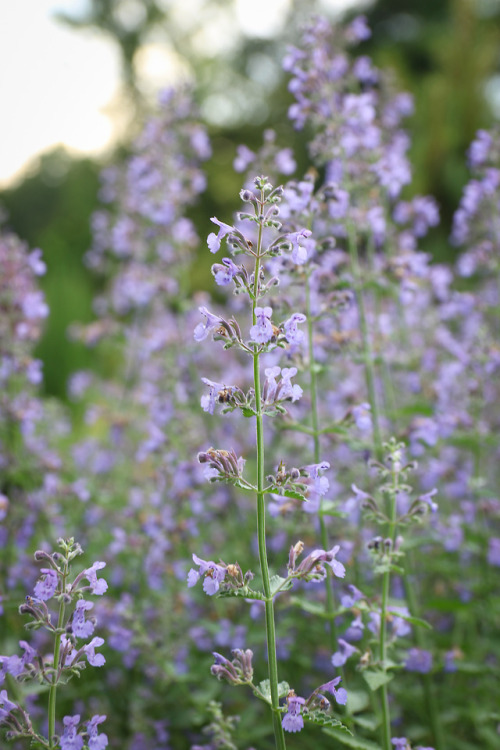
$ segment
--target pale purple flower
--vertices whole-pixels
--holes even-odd
[[[219,226],[219,230],[217,235],[214,233],[210,233],[207,239],[207,244],[209,249],[212,253],[216,253],[220,249],[221,241],[226,236],[230,233],[234,231],[234,227],[227,224],[218,220],[218,219],[214,217],[210,219],[214,223]]]
[[[339,667],[343,666],[346,662],[354,653],[358,652],[358,649],[352,646],[342,638],[338,638],[338,642],[339,648],[332,656],[331,660],[334,667]]]
[[[271,321],[272,312],[272,308],[268,306],[263,308],[259,307],[255,307],[256,323],[250,328],[250,334],[252,341],[260,344],[264,344],[270,341],[274,335],[273,328]]]
[[[294,160],[292,149],[288,148],[284,148],[277,152],[274,158],[274,163],[276,168],[278,172],[282,174],[287,175],[293,174],[297,167],[295,159]]]
[[[104,639],[99,637],[94,637],[91,642],[83,647],[83,650],[87,656],[88,661],[91,666],[99,667],[104,665],[105,661],[105,657],[101,654],[97,654],[94,650],[104,644]]]
[[[324,684],[320,686],[317,690],[321,692],[325,691],[333,695],[337,703],[344,706],[347,702],[347,691],[343,688],[337,688],[337,686],[340,682],[342,678],[339,676]]]
[[[214,264],[211,270],[217,284],[222,286],[230,284],[234,277],[240,273],[241,273],[241,269],[229,258],[222,258],[222,264]]]
[[[364,402],[352,408],[352,413],[355,423],[359,430],[363,431],[367,431],[372,429],[371,407],[369,403]]]
[[[107,719],[106,715],[98,716],[100,715],[94,715],[88,723],[87,721],[87,731],[89,735],[88,744],[89,750],[104,750],[108,744],[108,738],[106,734],[98,734],[98,725],[102,723]]]
[[[345,594],[341,596],[340,601],[342,607],[347,608],[353,607],[355,603],[364,597],[363,593],[353,585],[350,583],[347,587],[351,594]]]
[[[38,248],[34,248],[28,256],[28,262],[35,275],[40,276],[44,275],[47,268],[45,263],[42,259],[42,250]]]
[[[22,301],[22,310],[25,317],[30,320],[34,320],[47,317],[49,310],[42,291],[37,291],[27,292]]]
[[[80,719],[80,715],[75,715],[73,716],[66,716],[63,718],[64,732],[60,739],[60,746],[61,750],[81,750],[84,744],[83,739],[77,732]]]
[[[493,143],[493,140],[491,134],[484,130],[478,130],[474,141],[470,145],[467,155],[469,163],[472,168],[476,168],[482,165],[487,160],[490,149]]]
[[[346,35],[347,39],[353,42],[365,41],[371,37],[371,31],[367,22],[366,16],[361,15],[356,17],[346,29]]]
[[[395,750],[410,750],[410,746],[408,741],[406,737],[397,738],[395,737],[391,738],[391,742],[394,746]]]
[[[36,583],[34,589],[34,596],[42,601],[46,601],[52,598],[56,591],[58,583],[58,577],[55,570],[43,568],[40,570],[44,577]]]
[[[0,725],[3,720],[7,718],[10,712],[18,708],[18,705],[9,700],[6,690],[0,690]]]
[[[233,167],[235,171],[240,173],[245,171],[250,164],[252,164],[255,159],[255,153],[248,148],[247,146],[243,145],[239,145],[237,148],[237,154],[233,162]]]
[[[84,577],[89,581],[91,592],[96,595],[103,595],[106,591],[108,587],[107,582],[103,579],[97,579],[97,571],[102,569],[107,566],[105,562],[95,562],[90,568],[86,569],[84,573]]]
[[[188,572],[188,587],[193,587],[201,577],[203,580],[203,589],[206,594],[210,596],[214,595],[220,589],[220,584],[224,581],[226,574],[226,567],[219,565],[212,561],[206,561],[193,554],[193,560],[199,567],[198,571],[193,568]]]
[[[496,537],[491,537],[489,540],[488,552],[487,557],[488,563],[491,565],[500,567],[500,538]]]
[[[306,321],[306,316],[300,313],[294,313],[283,325],[284,333],[289,344],[294,345],[300,344],[303,340],[305,335],[304,332],[298,329],[297,325]]]
[[[433,658],[432,660],[432,654],[427,650],[416,648],[411,648],[408,652],[404,667],[410,672],[427,673],[432,669]]]
[[[438,510],[438,505],[432,499],[439,491],[435,488],[430,491],[422,495],[418,498],[420,502],[427,504],[433,513]]]
[[[85,616],[85,612],[93,608],[93,603],[83,600],[79,600],[76,605],[73,617],[72,627],[74,635],[80,638],[87,638],[92,635],[95,628],[94,623],[90,620],[86,620]]]
[[[294,733],[302,730],[304,726],[304,722],[301,713],[301,708],[305,703],[305,699],[298,696],[292,695],[287,700],[287,713],[283,716],[282,723],[283,729],[288,732]]]
[[[200,342],[221,325],[221,317],[213,314],[206,308],[202,306],[198,309],[206,319],[204,323],[199,323],[194,330],[194,339],[198,342]]]
[[[303,394],[303,389],[297,384],[292,384],[290,379],[297,374],[297,368],[293,367],[291,368],[282,368],[281,375],[280,392],[279,394],[280,400],[290,398],[294,402],[300,399]]]
[[[207,378],[202,378],[202,382],[209,386],[209,393],[202,396],[200,402],[203,410],[208,413],[213,415],[216,402],[220,391],[228,391],[230,394],[235,388],[235,386],[225,386],[224,384],[215,382]]]
[[[291,257],[293,262],[298,265],[303,265],[308,260],[308,248],[302,243],[311,236],[312,232],[307,229],[302,229],[287,236],[292,244],[292,250]]]

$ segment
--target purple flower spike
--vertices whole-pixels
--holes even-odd
[[[206,594],[210,596],[214,595],[220,589],[220,584],[224,581],[226,574],[226,568],[211,561],[206,561],[193,554],[193,560],[199,567],[198,571],[192,568],[188,574],[188,587],[193,587],[200,578],[204,577],[203,585],[203,589]]]
[[[207,244],[209,249],[212,253],[216,253],[220,249],[221,241],[225,236],[234,231],[234,227],[226,224],[213,217],[211,221],[220,227],[217,235],[214,233],[210,233],[207,239]]]
[[[285,336],[290,345],[299,345],[303,340],[305,335],[303,331],[298,331],[297,325],[306,321],[306,316],[300,313],[294,313],[283,325]]]
[[[37,582],[34,588],[34,593],[35,597],[43,601],[47,601],[53,597],[57,589],[58,579],[57,573],[52,569],[41,568],[41,572],[44,576],[41,580]]]
[[[260,344],[264,344],[270,341],[274,335],[273,328],[271,321],[272,312],[272,308],[268,306],[263,308],[259,307],[255,307],[256,324],[251,327],[250,334],[252,341]]]
[[[97,579],[97,571],[102,569],[106,566],[106,562],[95,562],[91,567],[85,571],[84,575],[88,580],[90,584],[91,592],[96,595],[103,595],[106,591],[108,587],[107,582],[103,579]]]
[[[288,732],[294,733],[302,730],[304,726],[304,722],[301,713],[301,708],[305,703],[305,699],[298,696],[292,695],[287,699],[288,709],[282,720],[283,729]]]

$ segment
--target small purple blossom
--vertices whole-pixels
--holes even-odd
[[[273,327],[271,322],[272,308],[268,306],[263,308],[259,307],[255,308],[256,323],[250,328],[250,334],[252,341],[260,344],[264,344],[270,341],[274,335]]]
[[[294,733],[302,730],[304,726],[304,721],[301,712],[301,708],[305,703],[305,699],[293,694],[287,698],[287,713],[283,716],[282,723],[283,729],[288,732]]]
[[[188,587],[193,587],[201,577],[203,580],[203,589],[206,594],[210,596],[216,594],[225,578],[226,574],[226,566],[219,565],[212,561],[206,561],[193,554],[193,560],[199,567],[198,571],[193,568],[188,572]]]
[[[36,583],[34,589],[34,596],[43,601],[47,601],[53,597],[56,591],[58,583],[58,577],[56,571],[52,569],[42,568],[41,571],[43,578]]]
[[[230,233],[234,231],[234,227],[224,223],[214,217],[210,219],[214,223],[219,226],[219,230],[217,235],[214,233],[210,233],[207,239],[207,244],[209,248],[210,252],[215,253],[220,249],[221,244],[221,240],[225,237]]]
[[[0,724],[7,718],[12,711],[18,708],[18,705],[9,700],[6,690],[0,690]]]
[[[234,263],[231,258],[222,258],[222,264],[214,264],[211,270],[217,284],[222,286],[229,285],[236,276],[241,273],[241,268]]]
[[[337,668],[343,666],[347,661],[354,653],[358,652],[358,649],[352,646],[347,642],[341,638],[338,639],[339,650],[333,654],[331,660],[333,666]]]
[[[407,738],[405,737],[398,738],[394,737],[395,738],[391,738],[391,742],[394,746],[395,750],[409,750],[410,747]]]
[[[303,340],[305,336],[304,332],[298,329],[297,325],[306,321],[306,315],[299,313],[294,313],[283,325],[284,333],[289,344],[294,345],[299,345]]]
[[[108,590],[108,583],[103,579],[97,579],[97,571],[102,569],[107,566],[105,562],[95,562],[92,566],[84,571],[84,576],[89,581],[91,592],[96,595],[102,595]]]
[[[83,600],[79,600],[76,605],[73,617],[73,624],[72,622],[73,633],[80,638],[87,638],[91,636],[95,628],[93,621],[85,619],[85,612],[93,608],[93,603]]]
[[[91,642],[83,647],[83,650],[87,657],[88,661],[91,666],[99,667],[104,665],[106,661],[104,655],[95,653],[95,649],[103,645],[104,643],[104,639],[99,637],[94,637]]]
[[[98,734],[98,725],[104,722],[108,718],[104,715],[100,716],[95,714],[88,723],[87,721],[87,731],[89,735],[88,744],[89,750],[104,750],[108,744],[108,738],[106,734]]]
[[[311,230],[305,229],[301,229],[301,230],[287,235],[292,245],[292,250],[291,257],[293,262],[298,265],[302,265],[305,264],[308,258],[308,248],[304,244],[304,240],[310,237],[312,233]]]
[[[199,310],[206,319],[205,323],[199,323],[194,330],[194,338],[198,343],[208,337],[207,336],[221,325],[221,320],[220,316],[214,315],[205,307],[199,307]]]
[[[64,732],[60,739],[60,746],[61,750],[81,750],[84,744],[83,739],[77,732],[80,719],[80,715],[75,715],[73,716],[66,716],[63,718]]]
[[[317,690],[318,693],[324,691],[333,695],[336,701],[340,705],[346,705],[347,701],[347,691],[343,688],[337,688],[337,686],[340,682],[342,678],[339,676],[320,686]]]

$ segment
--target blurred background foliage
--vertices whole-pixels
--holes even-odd
[[[291,99],[280,63],[287,45],[296,39],[303,20],[314,11],[339,15],[334,2],[324,6],[317,0],[292,0],[277,4],[281,17],[277,20],[275,11],[268,27],[250,31],[237,26],[235,0],[88,0],[86,11],[80,15],[59,15],[60,22],[82,30],[91,28],[105,35],[120,51],[123,81],[118,116],[127,123],[121,141],[106,161],[113,162],[127,157],[127,146],[154,105],[155,94],[162,85],[161,75],[154,75],[155,55],[162,54],[178,79],[195,81],[201,114],[209,125],[214,152],[207,166],[208,188],[193,216],[202,238],[209,232],[209,217],[215,215],[226,221],[236,207],[241,178],[231,167],[237,144],[259,147],[265,127],[275,128],[280,142],[296,149],[299,175],[307,168],[304,133],[293,132],[285,116]],[[408,125],[412,139],[413,182],[406,194],[431,193],[438,199],[443,224],[430,235],[424,248],[443,261],[453,252],[447,242],[452,217],[468,175],[464,155],[477,128],[490,126],[500,115],[500,0],[380,0],[344,11],[345,18],[365,12],[374,35],[360,50],[373,58],[376,66],[393,69],[399,87],[415,96],[415,114]],[[98,203],[99,172],[104,163],[72,157],[61,148],[40,157],[20,182],[0,193],[0,201],[6,217],[3,223],[34,247],[41,247],[49,269],[42,282],[52,314],[38,352],[44,363],[46,392],[65,399],[68,375],[79,368],[97,366],[92,352],[68,340],[66,331],[70,322],[92,320],[92,299],[99,283],[84,266],[83,257],[90,244],[89,220]],[[207,285],[208,260],[193,275],[193,288]]]

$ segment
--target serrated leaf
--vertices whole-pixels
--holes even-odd
[[[341,743],[355,750],[380,750],[380,746],[373,742],[361,738],[357,738],[348,733],[344,730],[327,728],[323,730],[325,734],[337,740]]]
[[[257,600],[264,600],[265,596],[261,592],[255,591],[247,587],[237,589],[221,590],[217,593],[216,598],[241,598]]]
[[[256,415],[256,413],[253,409],[246,407],[242,407],[240,410],[244,417],[250,418]]]
[[[257,691],[254,691],[255,695],[256,695],[271,705],[271,694],[270,683],[269,679],[264,679],[266,680],[261,681],[257,687]],[[278,697],[283,698],[287,696],[290,690],[290,686],[287,682],[283,681],[278,684]]]
[[[284,490],[282,494],[283,494],[283,496],[299,500],[304,501],[306,500],[305,496],[298,492],[290,490]]]
[[[325,727],[342,727],[344,731],[350,732],[341,721],[337,718],[320,710],[316,710],[314,711],[305,711],[302,713],[304,720]]]
[[[401,613],[393,611],[388,611],[387,614],[400,618],[414,625],[423,627],[431,630],[433,629],[431,624],[424,620],[410,615],[401,614]]]
[[[375,691],[392,680],[394,676],[393,674],[380,670],[366,670],[362,672],[363,677],[368,685],[372,691]]]
[[[278,590],[285,591],[291,589],[293,586],[293,580],[288,580],[277,575],[273,575],[270,580],[271,596],[274,596]]]

